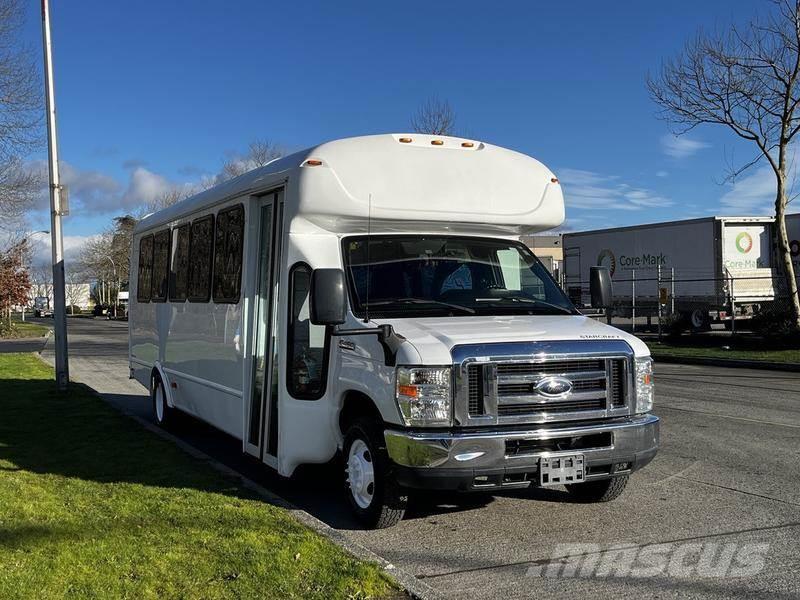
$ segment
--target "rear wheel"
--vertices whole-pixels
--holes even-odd
[[[592,503],[599,502],[608,502],[613,500],[620,496],[627,486],[629,476],[626,475],[603,480],[586,482],[578,484],[566,485],[567,490],[574,498],[580,502]]]
[[[348,499],[357,518],[366,528],[377,529],[393,526],[403,518],[408,499],[407,493],[396,482],[391,471],[391,462],[386,451],[382,430],[377,424],[370,420],[359,419],[348,428],[345,437],[343,450],[345,463],[346,486]]]
[[[164,385],[159,374],[155,373],[152,378],[151,393],[154,419],[158,425],[165,428],[170,425],[174,418],[174,409],[168,406]]]

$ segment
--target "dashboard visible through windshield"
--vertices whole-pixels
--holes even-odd
[[[575,308],[540,261],[522,243],[497,239],[427,235],[375,235],[344,238],[343,252],[353,312],[363,318],[368,309],[370,317],[447,316],[526,314],[535,315],[578,314]]]

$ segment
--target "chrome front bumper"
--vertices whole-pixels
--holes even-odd
[[[486,475],[499,486],[512,485],[530,485],[534,480],[528,475],[537,472],[540,457],[564,454],[583,454],[587,467],[587,480],[600,479],[631,472],[645,465],[655,456],[659,443],[659,418],[649,414],[611,420],[589,425],[556,425],[520,431],[462,432],[458,433],[407,431],[387,429],[384,434],[388,453],[402,474],[406,484],[413,479],[415,487],[454,487],[450,485],[437,485],[437,473],[451,480],[461,480],[456,487],[464,487],[464,481],[483,480]],[[548,440],[570,440],[571,447],[561,450],[545,449]],[[468,488],[482,487],[469,483]],[[521,480],[519,474],[526,475]]]

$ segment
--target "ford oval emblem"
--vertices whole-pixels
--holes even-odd
[[[543,396],[554,397],[563,396],[571,392],[573,386],[572,382],[567,379],[560,377],[547,377],[537,382],[534,387],[534,391]]]

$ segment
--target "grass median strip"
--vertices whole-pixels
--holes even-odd
[[[785,363],[800,363],[800,349],[777,349],[773,350],[752,348],[740,348],[730,347],[726,349],[721,346],[688,346],[673,345],[668,343],[648,342],[652,354],[656,360],[660,357],[689,358],[703,358],[745,360]]]
[[[31,338],[36,338],[45,336],[50,329],[48,326],[30,322],[13,321],[11,330],[5,337],[14,339]]]
[[[76,386],[62,396],[54,391],[51,369],[30,354],[0,354],[0,598],[93,597],[161,598],[166,597],[364,598],[400,595],[397,588],[378,566],[356,560],[334,544],[296,522],[286,511],[265,503],[236,480],[229,479],[121,415],[84,388]]]

